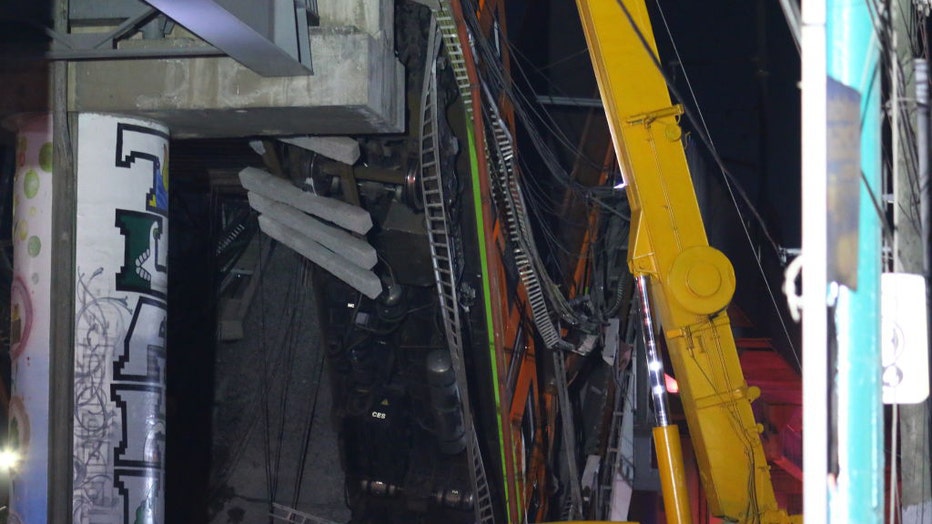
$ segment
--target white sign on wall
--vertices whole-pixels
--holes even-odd
[[[926,287],[924,276],[902,273],[884,273],[881,278],[882,312],[882,396],[884,404],[914,404],[924,401],[929,395],[928,331],[927,322]]]

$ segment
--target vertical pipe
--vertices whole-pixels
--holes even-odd
[[[831,521],[842,523],[880,523],[883,516],[883,413],[881,400],[880,287],[881,257],[881,226],[872,196],[881,194],[879,47],[870,10],[866,1],[828,0],[826,33],[828,42],[827,71],[828,75],[859,92],[861,99],[860,165],[864,180],[860,184],[857,266],[857,290],[840,286],[836,318],[838,333],[838,366],[836,383],[839,472],[837,486],[831,500]]]
[[[56,422],[49,426],[48,521],[57,524],[68,524],[72,523],[73,507],[72,491],[73,479],[72,419],[73,407],[74,296],[75,176],[73,143],[71,137],[72,126],[67,107],[68,75],[68,62],[58,61],[51,65],[51,91],[53,122],[53,163],[56,176],[52,191],[52,240],[49,247],[55,263],[50,276],[51,296],[55,298],[50,310],[50,347],[55,349],[49,357],[49,419]],[[53,0],[53,28],[60,34],[67,33],[69,0]]]
[[[929,164],[928,160],[929,150],[929,89],[928,60],[918,57],[914,62],[915,83],[917,107],[917,136],[918,168],[920,195],[920,227],[921,240],[920,244],[923,248],[923,274],[926,275],[927,281],[932,277],[930,273],[930,252],[932,240],[930,233],[930,222],[931,222],[929,194],[930,189],[929,180]]]
[[[827,497],[827,389],[826,254],[826,210],[827,204],[826,181],[826,44],[825,38],[826,10],[825,0],[804,0],[802,4],[801,48],[802,117],[802,250],[805,260],[802,273],[803,285],[803,388],[804,408],[803,412],[804,496],[804,514],[810,522],[828,522]]]
[[[16,168],[13,186],[13,279],[11,287],[11,332],[10,348],[12,384],[9,413],[10,429],[8,444],[21,458],[10,473],[12,486],[10,505],[11,522],[42,522],[47,520],[48,498],[49,377],[52,256],[50,252],[52,237],[52,215],[53,147],[50,114],[20,116],[14,120],[17,130]]]
[[[680,439],[677,426],[670,423],[668,403],[663,363],[655,335],[649,295],[648,278],[644,275],[638,275],[636,281],[641,311],[642,335],[646,352],[649,382],[656,420],[656,426],[652,431],[656,450],[667,523],[672,524],[684,524],[692,522],[691,513]]]
[[[168,132],[162,125],[114,115],[78,114],[77,189],[75,325],[73,441],[74,451],[73,515],[75,521],[164,523],[164,476],[168,215]]]
[[[646,352],[648,375],[657,427],[665,427],[669,425],[669,412],[667,392],[665,386],[663,362],[659,352],[659,349],[654,331],[647,276],[639,275],[636,280],[641,311],[642,331]]]

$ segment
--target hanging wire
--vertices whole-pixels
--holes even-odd
[[[560,163],[553,151],[547,144],[534,122],[537,122],[561,144],[574,153],[576,159],[596,169],[603,170],[607,167],[588,157],[571,142],[549,112],[535,100],[529,97],[511,81],[506,78],[503,67],[499,62],[491,45],[478,29],[475,19],[473,5],[467,11],[467,21],[474,24],[473,31],[477,36],[478,48],[484,52],[484,62],[492,66],[486,67],[497,90],[504,93],[512,103],[517,119],[524,127],[531,142],[548,171],[556,182],[570,193],[582,199],[584,203],[597,205],[604,211],[630,221],[630,217],[619,212],[610,204],[597,194],[600,187],[590,187],[584,186],[570,176]],[[521,65],[520,60],[515,60],[516,68],[528,84],[531,84]],[[505,40],[508,47],[515,55],[523,56],[512,42]]]
[[[539,67],[535,67],[535,70],[541,72],[547,69],[549,69],[566,62],[577,58],[581,56],[588,55],[588,47],[584,47],[580,49],[552,62]],[[511,43],[509,40],[509,46]]]
[[[891,450],[890,454],[889,483],[890,495],[888,523],[893,524],[897,522],[896,515],[896,511],[900,504],[899,495],[897,489],[897,465],[899,452],[898,441],[898,429],[899,419],[898,404],[894,402],[891,407],[891,433],[890,442]]]
[[[703,114],[677,46],[659,1],[655,0],[658,9],[666,32],[669,39],[692,100],[692,106],[683,105],[685,114],[694,127],[697,133],[718,166],[722,175],[729,193],[743,226],[745,222],[736,198],[735,193],[740,197],[755,218],[761,231],[771,244],[775,252],[779,253],[781,249],[770,233],[765,221],[732,173],[727,167],[718,152]],[[647,42],[643,33],[636,24],[626,5],[620,0],[615,1],[621,6],[629,23],[638,36],[639,40],[670,91],[681,103],[686,101],[674,83],[667,76],[658,57]],[[750,242],[750,235],[746,226],[744,228]],[[698,119],[693,113],[693,106]]]
[[[929,447],[930,443],[929,434],[929,430],[930,422],[929,417],[930,409],[929,404],[930,402],[928,398],[924,402],[924,408],[922,412],[922,433],[921,431],[922,451],[921,456],[925,457],[929,457]],[[925,511],[931,505],[927,504],[922,504],[921,507],[920,522],[926,522],[925,515]],[[927,476],[922,474],[921,493],[925,493],[927,488],[925,484]]]
[[[323,375],[325,350],[324,349],[325,342],[321,341],[321,343],[318,347],[318,358],[316,364],[316,374],[314,390],[310,404],[310,409],[303,430],[300,457],[293,489],[293,494],[291,508],[298,508],[303,482],[305,470],[312,432],[317,411],[319,395]]]
[[[584,186],[572,178],[560,163],[552,149],[548,146],[536,122],[568,149],[576,154],[578,159],[598,169],[605,167],[580,152],[575,144],[571,142],[547,110],[515,87],[514,83],[508,78],[493,46],[481,32],[476,17],[475,3],[471,0],[463,0],[465,17],[477,45],[477,49],[481,54],[480,59],[486,65],[485,76],[490,82],[495,92],[504,94],[512,104],[518,122],[522,123],[531,142],[548,171],[560,186],[586,196],[585,201],[590,201],[602,207],[609,212],[616,212],[599,197],[587,194],[594,188]],[[511,42],[505,41],[511,50],[515,52],[516,48]],[[523,72],[518,61],[519,72]]]
[[[562,130],[562,126],[557,123],[551,111],[549,110],[535,98],[526,95],[520,87],[516,86],[513,91],[515,96],[520,98],[522,103],[527,104],[529,110],[545,128],[548,132],[557,131],[558,142],[574,154],[574,160],[581,161],[596,169],[604,168],[601,163],[589,157],[573,143],[571,143]],[[529,58],[510,40],[506,40],[507,47],[513,55],[519,59],[513,61],[514,67],[527,86],[534,85],[521,62],[527,62],[530,67],[549,84],[550,88],[560,96],[571,96],[556,84],[547,78],[540,69],[533,66]]]
[[[913,68],[904,66],[899,60],[899,53],[895,54],[889,50],[893,45],[893,28],[880,14],[881,7],[869,4],[873,24],[880,35],[881,55],[884,71],[891,71],[891,88],[896,90],[897,98],[900,102],[885,115],[886,122],[899,121],[897,129],[890,129],[894,133],[900,133],[900,153],[906,155],[902,162],[905,164],[909,207],[900,206],[899,211],[917,232],[921,230],[920,219],[917,214],[920,198],[919,164],[916,131],[914,127],[915,100],[912,93],[907,93],[906,88],[913,80]],[[905,31],[907,51],[903,55],[905,59],[910,60],[914,57],[925,56],[925,43],[918,41],[919,35],[924,29],[924,24],[919,24],[916,11],[898,10]],[[885,165],[887,172],[895,172],[889,155],[884,155]],[[894,110],[900,118],[891,118]],[[904,44],[898,40],[897,47]]]
[[[268,509],[270,515],[274,509],[272,504],[274,500],[273,496],[272,461],[270,423],[269,392],[269,374],[268,353],[265,341],[266,326],[265,315],[265,307],[266,301],[264,279],[263,241],[267,237],[260,231],[259,246],[260,255],[258,265],[260,279],[258,284],[260,299],[259,303],[260,317],[260,357],[262,361],[261,380],[260,384],[262,417],[263,421],[263,450]]]
[[[285,439],[285,429],[287,418],[288,399],[295,366],[296,350],[298,335],[298,312],[304,308],[305,293],[298,293],[305,288],[299,284],[302,270],[302,264],[296,260],[290,278],[290,284],[281,306],[288,309],[287,314],[281,315],[285,320],[285,330],[278,345],[284,352],[285,369],[279,401],[279,417],[278,432],[276,440],[277,446],[275,456],[273,494],[272,502],[276,502],[281,469],[281,461]]]

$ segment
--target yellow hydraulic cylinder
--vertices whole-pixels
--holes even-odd
[[[667,524],[692,523],[688,489],[687,487],[678,428],[675,424],[653,428],[653,438],[655,445]]]

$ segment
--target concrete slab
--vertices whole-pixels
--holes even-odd
[[[265,79],[228,57],[77,62],[70,64],[69,107],[70,111],[117,113],[160,121],[169,127],[174,138],[198,138],[311,134],[344,135],[404,132],[404,93],[403,68],[395,57],[391,44],[354,28],[340,27],[312,28],[311,37],[315,75]]]
[[[342,26],[353,27],[390,43],[394,41],[394,4],[392,0],[318,0],[317,8],[321,26]]]
[[[350,137],[291,137],[279,139],[283,142],[318,153],[328,158],[342,162],[349,165],[353,165],[357,161],[361,154],[358,142]]]

